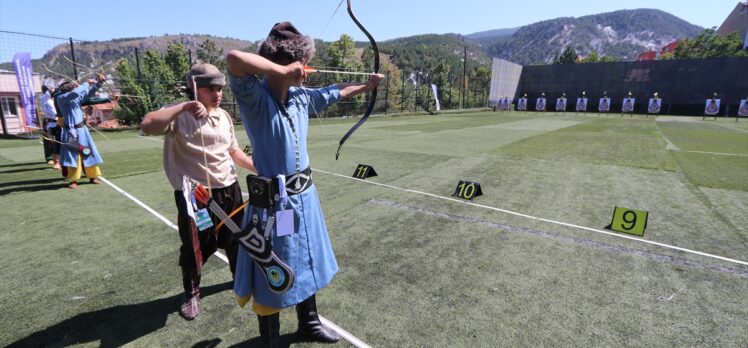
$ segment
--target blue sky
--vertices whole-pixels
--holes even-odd
[[[367,40],[349,18],[343,4],[334,17],[329,20],[340,0],[288,1],[225,0],[196,1],[192,0],[170,1],[151,0],[107,1],[78,0],[70,2],[39,0],[0,0],[0,30],[56,36],[84,40],[107,40],[116,38],[152,36],[183,33],[225,36],[254,41],[264,38],[274,23],[286,20],[293,22],[303,33],[326,40],[333,40],[346,33],[361,41]],[[558,17],[575,17],[623,9],[654,8],[666,11],[694,24],[704,27],[719,26],[739,1],[735,0],[690,1],[686,0],[555,1],[549,0],[520,1],[461,0],[352,0],[356,15],[378,41],[425,33],[456,33],[465,34],[493,29],[516,27]],[[0,52],[3,58],[9,53]]]

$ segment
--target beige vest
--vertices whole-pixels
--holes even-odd
[[[232,121],[228,113],[224,110],[219,108],[203,119],[196,119],[192,113],[187,111],[180,113],[166,129],[163,156],[165,172],[170,183],[175,190],[182,190],[182,176],[185,175],[207,187],[216,188],[226,187],[234,183],[237,179],[236,170],[232,159],[229,154],[230,149],[240,150],[236,139]]]

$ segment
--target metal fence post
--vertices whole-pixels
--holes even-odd
[[[71,57],[73,62],[76,62],[74,46],[72,38],[69,38],[69,42],[71,51]],[[78,75],[77,68],[75,64],[72,64],[74,73],[74,77],[77,81],[78,79]]]
[[[138,75],[138,82],[141,83],[142,83],[142,76],[141,72],[139,56],[138,49],[136,46],[135,51],[136,67]]]
[[[389,85],[389,75],[390,77],[389,70],[386,76],[385,97],[385,103],[384,114],[386,117],[387,113],[388,105]]]
[[[405,92],[405,87],[404,89],[405,81],[405,74],[403,70],[402,76],[401,95],[401,106],[403,111],[406,111],[405,104],[404,96]]]

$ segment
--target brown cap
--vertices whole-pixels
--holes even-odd
[[[195,63],[190,69],[186,77],[188,83],[193,77],[198,88],[202,87],[219,86],[226,86],[225,77],[218,68],[211,64],[205,63]]]
[[[275,24],[268,35],[268,39],[283,40],[289,40],[297,38],[303,36],[290,22],[281,22]]]

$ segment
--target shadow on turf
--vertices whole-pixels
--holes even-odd
[[[68,186],[63,177],[53,177],[55,178],[50,178],[30,180],[7,182],[0,183],[0,188],[8,187],[4,189],[0,189],[0,196],[1,196],[15,192],[32,192],[50,190],[55,190]]]
[[[182,300],[183,294],[137,304],[119,305],[95,311],[80,314],[44,329],[12,343],[7,347],[31,347],[66,346],[98,342],[100,347],[117,347],[122,346],[158,330],[164,327],[168,316],[177,312]],[[203,298],[232,288],[231,281],[201,288],[201,294]],[[215,339],[201,342],[205,345],[196,345],[196,347],[213,347],[218,343]]]
[[[264,343],[259,336],[249,340],[239,343],[233,345],[228,348],[242,348],[255,347],[259,348],[261,347],[265,347]],[[280,347],[289,348],[291,344],[298,343],[307,342],[309,341],[299,340],[295,333],[290,334],[284,334],[280,336]],[[199,348],[203,346],[193,346],[193,348]],[[346,342],[342,340],[342,338],[341,341]]]
[[[34,165],[43,165],[47,166],[46,162],[24,162],[20,163],[14,163],[0,164],[0,168],[13,167],[29,166]]]
[[[17,173],[35,171],[39,171],[51,169],[50,167],[45,164],[44,166],[40,167],[36,167],[19,169],[15,169],[0,171],[0,174],[6,174]]]

